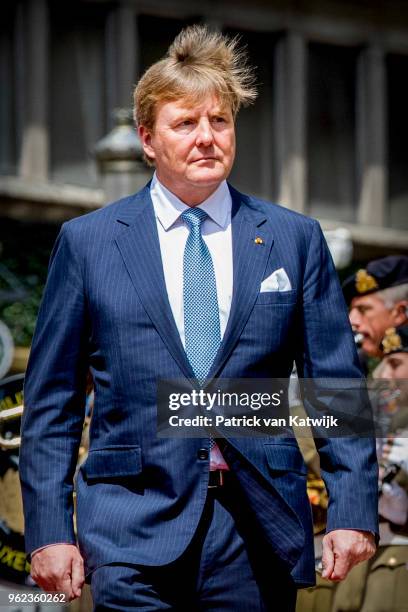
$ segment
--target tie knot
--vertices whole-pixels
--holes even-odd
[[[207,213],[203,210],[199,208],[191,208],[185,211],[181,216],[184,221],[186,222],[190,229],[195,228],[200,228],[201,224],[207,217]]]

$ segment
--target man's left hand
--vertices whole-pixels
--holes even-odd
[[[326,534],[323,539],[323,553],[322,560],[323,570],[322,577],[332,581],[340,581],[344,579],[352,567],[359,563],[372,557],[376,550],[375,539],[372,533],[365,531],[346,529],[337,529]]]

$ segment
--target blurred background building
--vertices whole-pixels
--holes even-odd
[[[241,35],[257,73],[260,93],[255,106],[241,111],[237,122],[238,154],[231,180],[240,189],[318,218],[324,229],[346,228],[352,238],[355,264],[386,254],[408,252],[408,2],[402,0],[172,0],[3,0],[0,42],[0,237],[2,263],[25,285],[31,298],[2,303],[0,317],[11,327],[16,344],[29,345],[51,246],[62,221],[104,205],[111,196],[95,156],[95,147],[115,127],[114,108],[131,109],[131,90],[146,67],[163,55],[172,39],[186,24],[204,22],[227,33]],[[139,162],[127,166],[145,182],[147,173]],[[11,284],[0,274],[0,289]]]

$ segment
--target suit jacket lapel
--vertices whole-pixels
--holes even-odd
[[[181,342],[168,299],[163,270],[155,216],[148,185],[122,209],[118,221],[128,226],[119,235],[116,240],[127,270],[141,301],[162,339],[187,378],[194,379],[194,374]],[[266,216],[257,209],[251,207],[250,200],[230,186],[232,205],[233,293],[230,315],[223,339],[208,376],[208,381],[216,376],[228,358],[237,342],[247,321],[256,300],[273,244],[273,238]]]
[[[155,216],[148,185],[137,197],[130,202],[131,208],[125,208],[117,221],[129,226],[116,238],[116,243],[120,251],[129,275],[143,305],[166,346],[179,365],[185,375],[189,378],[194,378],[194,374],[183,347],[174,319],[169,302],[165,283]]]
[[[232,215],[231,220],[232,228],[233,266],[233,295],[229,319],[220,348],[209,373],[208,380],[216,376],[228,358],[237,342],[248,319],[257,298],[273,243],[272,233],[265,215],[257,209],[252,208],[249,199],[245,195],[241,194],[230,186],[230,190],[232,198]]]

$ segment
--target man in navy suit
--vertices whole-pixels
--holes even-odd
[[[236,43],[202,27],[191,27],[179,34],[165,58],[146,71],[135,91],[135,115],[145,156],[156,169],[152,182],[136,194],[64,224],[53,251],[26,376],[20,471],[24,502],[26,548],[31,553],[33,578],[46,590],[66,592],[69,598],[78,597],[85,578],[90,582],[96,610],[217,610],[221,611],[294,610],[297,588],[314,584],[313,530],[306,488],[305,466],[295,438],[159,438],[156,434],[157,382],[159,378],[193,380],[289,377],[295,360],[300,377],[362,378],[346,310],[330,255],[317,222],[281,207],[239,193],[226,183],[235,155],[234,119],[241,104],[252,102],[256,93]],[[323,559],[327,579],[341,580],[352,566],[374,554],[377,528],[377,469],[373,439],[328,439],[317,440],[322,470],[330,495]],[[73,481],[84,414],[86,373],[91,369],[95,393],[88,458],[76,477],[77,539],[73,523]]]

